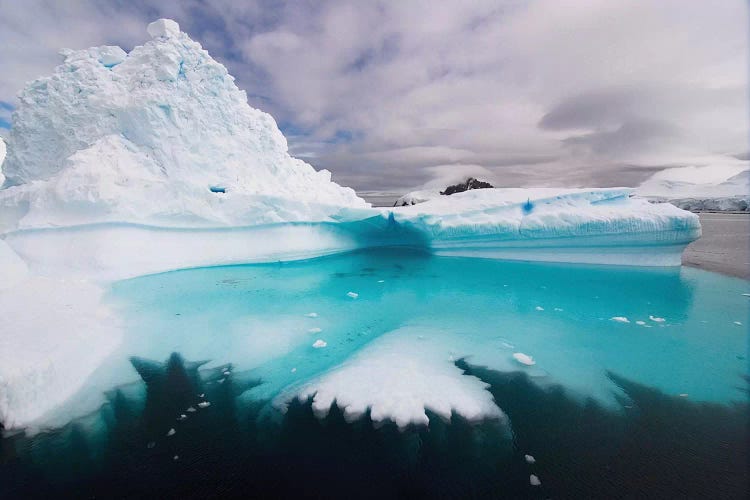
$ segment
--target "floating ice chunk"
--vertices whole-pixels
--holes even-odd
[[[229,370],[227,370],[223,372],[223,375],[227,376],[231,375],[231,371]]]
[[[187,419],[187,415],[183,414],[181,414],[177,419],[178,421],[182,421],[186,419]]]
[[[313,327],[315,328],[310,328],[308,331],[308,333],[318,333],[322,332],[322,329],[318,327]]]
[[[513,344],[505,341],[501,341],[500,346],[506,349],[514,349],[515,347]]]
[[[385,280],[378,280],[378,283],[384,283]]]
[[[742,296],[749,297],[750,297],[750,293],[742,293]]]
[[[358,298],[359,294],[355,292],[350,291],[349,293],[348,291],[346,295],[351,298],[354,299]]]
[[[646,325],[645,321],[639,320],[635,322],[636,324],[641,326]]]
[[[177,461],[179,459],[179,455],[174,455],[173,458],[174,461]]]
[[[176,432],[174,428],[169,428],[171,429],[167,432],[166,436],[172,436],[177,433]]]
[[[665,322],[666,321],[665,318],[660,317],[656,317],[652,315],[649,315],[649,319],[654,322],[661,323]]]
[[[544,308],[540,306],[536,306],[535,309],[537,311],[544,311]]]
[[[733,322],[735,325],[742,326],[742,323],[739,321],[735,321]]]
[[[199,402],[197,406],[201,408],[206,408],[210,406],[211,404],[210,402],[206,401],[202,402]]]
[[[312,318],[316,318],[318,317],[318,313],[314,312],[311,312],[304,315],[307,317]]]
[[[148,34],[153,38],[162,37],[169,37],[177,35],[181,32],[178,23],[173,20],[163,18],[148,24],[147,29]]]
[[[192,407],[187,408],[186,412],[191,412],[191,413],[196,411],[196,409],[195,408],[191,406]]]
[[[221,384],[226,380],[225,378],[221,378],[220,380],[219,378],[217,382],[220,384]]]
[[[314,348],[323,348],[327,346],[327,342],[326,342],[323,340],[319,339],[315,341],[312,346]]]
[[[205,393],[202,393],[198,395],[198,397],[203,398],[205,395]]]
[[[678,395],[680,396],[678,397],[686,398],[690,395],[686,393],[682,393]]]
[[[531,486],[540,486],[541,484],[541,482],[537,476],[533,474],[532,473],[529,477],[529,481]]]
[[[295,373],[297,370],[296,366],[295,368],[294,366],[291,370],[291,373]]]
[[[520,363],[527,366],[532,366],[536,364],[532,357],[523,353],[519,352],[513,354],[513,358]]]
[[[148,443],[147,446],[148,449],[153,449],[156,445],[156,443],[152,441]]]
[[[564,309],[557,307],[555,307],[554,310],[556,312],[560,312],[564,311]]]
[[[609,319],[613,320],[612,321],[624,323],[628,323],[630,322],[628,318],[627,317],[617,316],[616,316]]]
[[[536,461],[534,457],[532,455],[526,454],[524,457],[526,462],[529,464],[534,464]]]

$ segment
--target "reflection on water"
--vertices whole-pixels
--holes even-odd
[[[20,434],[2,439],[1,498],[58,497],[201,497],[214,496],[285,497],[550,498],[685,497],[742,498],[747,491],[747,404],[724,405],[695,403],[611,374],[611,380],[624,390],[618,409],[570,396],[563,387],[540,388],[522,372],[502,373],[457,363],[490,384],[490,390],[510,419],[471,425],[455,415],[450,424],[433,417],[429,428],[396,429],[394,425],[375,427],[366,419],[347,424],[337,407],[323,420],[314,417],[309,403],[295,402],[280,420],[261,417],[262,403],[239,413],[235,405],[236,377],[225,376],[226,367],[196,371],[176,354],[164,364],[140,370],[144,381],[112,390],[99,416],[103,425],[94,431],[84,418],[58,430],[30,438]],[[538,488],[529,484],[530,473],[538,476],[542,483]],[[527,463],[526,454],[533,455],[535,463]],[[210,400],[210,406],[196,406]]]

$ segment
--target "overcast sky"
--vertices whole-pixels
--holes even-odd
[[[441,1],[437,0],[348,1],[245,1],[0,0],[0,134],[7,135],[16,94],[27,80],[49,74],[61,60],[57,50],[117,43],[127,50],[148,40],[146,23],[160,17],[171,17],[236,76],[238,85],[247,91],[251,105],[272,113],[289,140],[291,152],[318,167],[330,169],[339,183],[362,189],[414,188],[433,178],[460,173],[477,174],[503,186],[535,186],[634,185],[664,166],[721,164],[748,158],[748,13],[744,0]]]

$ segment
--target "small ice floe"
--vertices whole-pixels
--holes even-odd
[[[318,339],[313,343],[312,347],[317,349],[318,348],[323,348],[327,346],[327,342],[323,341],[325,340]]]
[[[513,358],[520,363],[527,366],[532,366],[536,364],[532,357],[523,353],[518,352],[513,354]]]
[[[540,486],[541,484],[541,482],[537,476],[533,474],[532,473],[529,477],[529,481],[531,486]]]
[[[733,322],[735,325],[742,326],[742,323],[739,321],[735,321]]]
[[[742,296],[749,297],[750,297],[750,293],[742,293]]]
[[[198,397],[203,398],[205,397],[205,393],[202,393],[198,395]]]
[[[385,280],[379,280],[376,282],[380,283],[384,283]]]
[[[622,323],[630,323],[629,319],[626,317],[620,316],[617,316],[610,318],[610,320]]]
[[[210,402],[206,401],[202,402],[199,402],[197,406],[201,408],[205,408],[210,406],[211,404]]]
[[[501,341],[500,346],[506,349],[514,349],[515,346],[514,345],[510,343],[505,341]]]
[[[179,459],[179,455],[174,455],[173,458],[174,461],[177,461]]]
[[[153,449],[156,445],[156,443],[152,441],[148,443],[147,446],[148,449]]]
[[[554,309],[555,312],[562,312],[563,310],[562,308],[556,307]]]
[[[526,454],[524,457],[526,462],[529,464],[533,464],[536,462],[535,458],[531,455]]]
[[[196,409],[195,408],[191,406],[192,407],[187,408],[186,412],[196,412]],[[203,397],[202,394],[201,397]]]
[[[359,294],[355,292],[350,291],[349,293],[348,291],[346,295],[351,298],[354,299],[358,298]]]
[[[291,370],[291,373],[295,373],[297,370],[296,366],[295,368],[294,366]]]
[[[646,325],[645,321],[639,320],[635,322],[637,325],[642,326]]]
[[[227,379],[224,378],[222,378],[217,381],[220,385],[221,384]]]
[[[223,375],[227,376],[231,375],[231,371],[228,369],[224,371],[223,370]]]
[[[187,415],[183,414],[181,414],[177,419],[178,421],[182,421],[186,419],[187,419]]]
[[[649,319],[654,322],[661,323],[665,322],[666,321],[665,318],[660,317],[656,317],[652,315],[649,315]]]
[[[177,433],[176,432],[174,428],[172,428],[167,432],[166,436],[172,436]]]
[[[678,397],[686,398],[690,395],[686,393],[682,393],[678,395],[680,396]]]
[[[313,328],[308,329],[308,333],[319,333],[323,330],[321,328],[317,327]]]
[[[315,312],[311,312],[304,315],[307,317],[312,318],[317,318],[318,316],[319,315]]]
[[[537,311],[544,311],[544,308],[540,306],[536,306],[535,309]]]

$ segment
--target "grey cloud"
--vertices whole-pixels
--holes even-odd
[[[66,2],[0,0],[0,100],[11,101],[25,80],[52,72],[60,46],[77,47],[117,43],[127,49],[146,40],[145,24],[156,17],[172,17],[232,72],[252,105],[269,112],[290,131],[289,147],[319,168],[329,168],[337,181],[362,189],[405,189],[427,182],[435,173],[434,167],[462,169],[469,163],[489,169],[506,185],[617,185],[639,183],[654,165],[688,164],[700,157],[726,155],[747,150],[747,6],[740,0],[729,0],[719,8],[703,0],[527,2],[489,0],[436,2],[429,0],[358,2],[339,0],[304,2],[285,0],[206,0],[120,1],[71,0]]]

